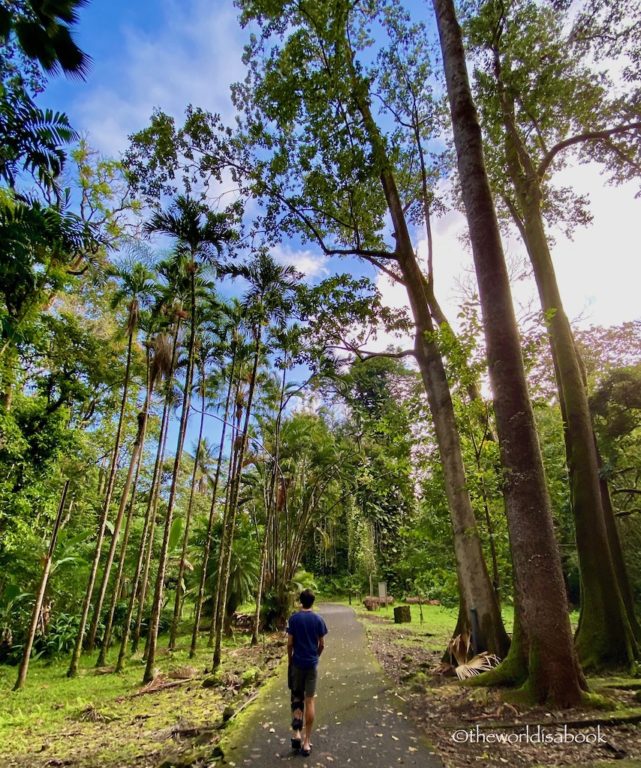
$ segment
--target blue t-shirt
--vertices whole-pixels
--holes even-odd
[[[322,617],[311,611],[301,610],[290,617],[287,628],[288,634],[292,635],[294,640],[293,664],[300,669],[309,669],[315,667],[318,663],[319,658],[318,651],[318,640],[327,634],[327,627]]]

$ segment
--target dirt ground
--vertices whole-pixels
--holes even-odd
[[[600,765],[616,760],[619,767],[641,767],[641,680],[611,678],[590,680],[590,687],[606,700],[603,711],[592,708],[557,711],[517,703],[502,691],[460,686],[455,678],[434,674],[441,660],[443,644],[437,652],[432,633],[391,627],[391,619],[378,615],[360,615],[366,626],[371,648],[387,674],[397,684],[397,692],[407,703],[413,719],[417,722],[448,768],[458,768],[479,764],[519,766],[575,766]]]

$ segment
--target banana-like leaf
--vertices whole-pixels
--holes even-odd
[[[182,518],[176,518],[173,522],[170,532],[168,546],[170,550],[175,550],[178,546],[180,542],[182,529]]]

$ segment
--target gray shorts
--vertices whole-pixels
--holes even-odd
[[[291,691],[292,701],[296,700],[300,701],[304,695],[306,697],[312,697],[315,695],[317,682],[317,667],[306,669],[301,669],[292,664],[291,671]]]

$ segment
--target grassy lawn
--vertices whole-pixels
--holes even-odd
[[[179,638],[178,650],[170,654],[165,649],[167,639],[162,637],[157,666],[160,674],[167,682],[190,676],[170,688],[136,696],[140,690],[144,667],[140,654],[131,659],[122,674],[96,672],[94,668],[96,655],[82,657],[79,677],[67,679],[68,657],[48,662],[39,660],[31,663],[26,687],[22,691],[12,692],[17,672],[16,667],[0,666],[0,765],[39,765],[40,757],[68,760],[79,766],[118,766],[135,759],[143,765],[147,755],[154,765],[155,757],[172,743],[176,728],[209,726],[218,719],[225,705],[218,689],[202,688],[206,668],[211,668],[211,651],[203,638],[195,659],[188,659],[189,635]],[[223,659],[223,669],[241,676],[251,663],[246,656],[249,637],[237,636],[238,640],[227,642]],[[117,648],[108,656],[108,664],[116,664]]]
[[[396,638],[394,642],[406,645],[413,645],[420,639],[429,650],[444,650],[452,636],[458,616],[458,607],[448,607],[440,605],[411,605],[411,623],[394,624],[393,606],[382,607],[375,611],[368,611],[360,600],[353,599],[351,606],[370,632],[389,631],[395,634],[401,633],[403,637]],[[512,632],[514,617],[514,607],[510,605],[502,607],[503,620],[508,633]],[[571,612],[570,617],[571,624],[574,630],[578,622],[578,612]],[[348,600],[344,598],[335,598],[330,601],[348,605]],[[406,604],[397,601],[396,606]]]

